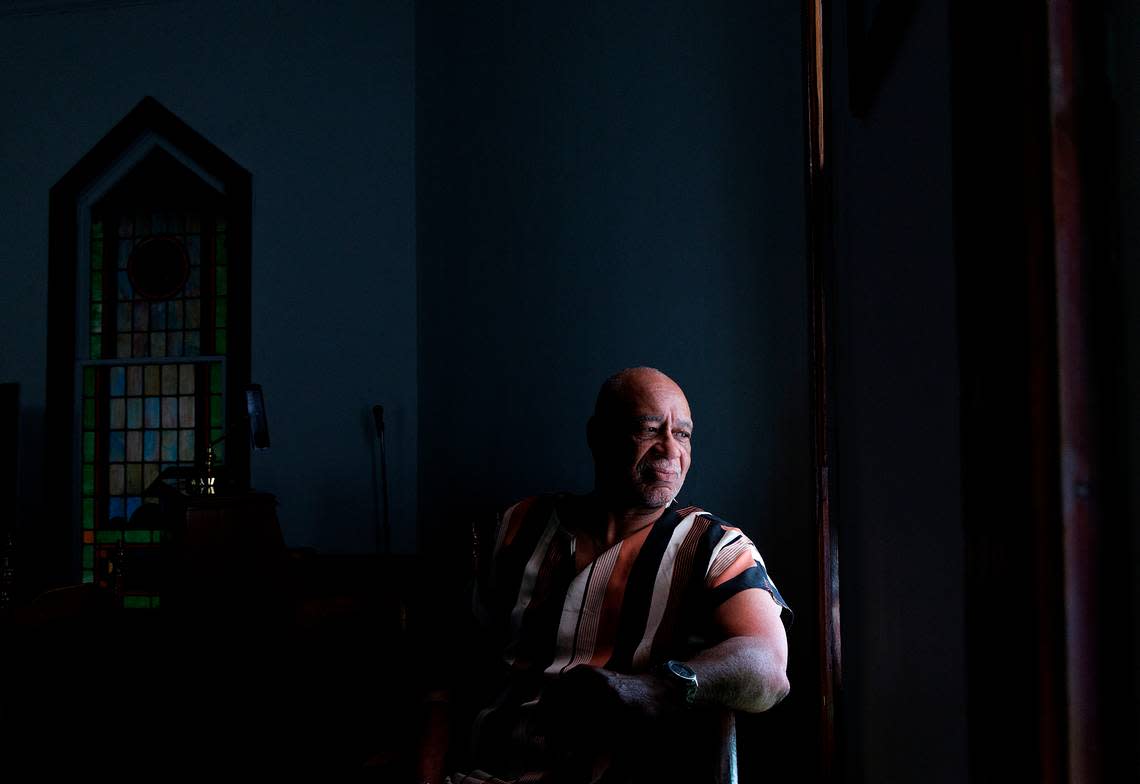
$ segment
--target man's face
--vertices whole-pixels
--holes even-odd
[[[600,484],[620,501],[633,507],[660,508],[671,502],[680,492],[691,462],[692,415],[683,392],[672,380],[662,374],[643,372],[634,375],[624,387],[611,416],[601,426],[604,434],[595,452]]]

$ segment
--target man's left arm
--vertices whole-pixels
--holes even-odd
[[[779,605],[765,589],[751,588],[739,592],[722,603],[713,615],[723,639],[684,662],[696,673],[699,682],[694,705],[715,706],[746,712],[760,712],[770,709],[789,693],[790,685],[786,674],[788,643]],[[564,715],[622,715],[624,711],[612,711],[620,705],[631,714],[654,720],[683,708],[675,688],[659,673],[623,674],[594,667],[580,666],[561,677],[553,695]]]
[[[697,675],[698,683],[695,704],[713,705],[751,713],[768,710],[789,694],[790,686],[786,673],[788,653],[788,642],[781,616],[782,608],[767,591],[754,587],[735,594],[718,607],[714,616],[715,625],[724,633],[724,639],[685,662]]]

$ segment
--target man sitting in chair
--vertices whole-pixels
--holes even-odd
[[[656,369],[632,367],[603,383],[587,433],[595,463],[596,489],[586,496],[561,495],[530,498],[510,507],[483,544],[473,604],[481,643],[494,654],[467,682],[481,688],[466,754],[453,748],[445,761],[437,733],[422,754],[419,781],[461,783],[543,781],[569,784],[716,781],[728,760],[710,760],[720,747],[701,738],[723,732],[734,711],[759,712],[771,708],[788,694],[786,624],[792,616],[752,542],[737,528],[696,507],[675,503],[691,463],[693,424],[687,399],[678,384]],[[451,764],[465,771],[444,776]]]

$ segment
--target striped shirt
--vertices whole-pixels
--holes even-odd
[[[582,664],[625,673],[644,673],[667,659],[687,659],[721,640],[712,620],[716,607],[735,594],[750,588],[764,589],[782,609],[782,619],[789,624],[792,614],[768,575],[762,557],[743,531],[696,507],[669,508],[657,522],[613,544],[579,570],[574,556],[582,529],[572,517],[580,504],[571,496],[539,496],[517,503],[502,516],[490,546],[489,568],[480,568],[473,606],[503,665],[503,686],[494,702],[480,713],[475,724],[473,747],[477,763],[510,781],[542,781],[544,738],[535,710],[547,680]],[[466,782],[493,781],[470,774]]]

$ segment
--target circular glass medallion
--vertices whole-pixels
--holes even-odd
[[[136,244],[128,259],[127,272],[136,294],[148,299],[165,299],[173,296],[179,292],[185,284],[189,274],[189,261],[182,243],[174,237],[166,236],[158,236],[145,239]]]

